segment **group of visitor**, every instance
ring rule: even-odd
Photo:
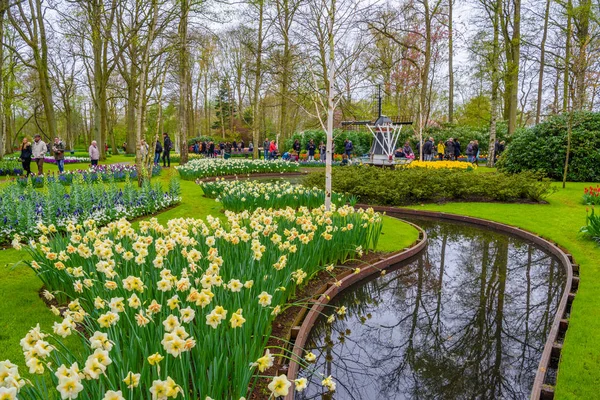
[[[155,144],[153,164],[157,166],[160,164],[161,156],[162,155],[163,168],[170,168],[170,161],[171,163],[170,154],[171,150],[173,150],[173,144],[169,135],[165,132],[163,135],[163,143],[161,144],[160,140],[157,140]],[[142,139],[140,143],[140,153],[143,163],[147,160],[150,153],[150,147],[148,143],[143,139]]]
[[[22,141],[21,149],[19,160],[21,161],[24,172],[28,175],[32,174],[31,167],[31,161],[34,161],[37,166],[38,171],[38,175],[42,175],[44,167],[46,153],[49,151],[48,146],[41,138],[41,135],[38,134],[34,136],[33,143],[29,142],[28,138],[25,137]],[[65,144],[60,138],[56,137],[52,146],[52,150],[54,154],[54,158],[60,173],[64,172]]]
[[[423,142],[423,161],[433,161],[436,153],[439,161],[448,160],[458,160],[462,155],[462,149],[460,141],[454,138],[450,138],[446,141],[440,140],[436,147],[434,137],[430,137]],[[478,140],[471,140],[465,150],[465,154],[469,163],[477,163],[480,156],[480,148]],[[409,141],[406,141],[403,147],[396,149],[395,153],[395,157],[400,158],[414,159],[418,157],[420,152],[419,143],[417,143],[417,150],[416,155],[413,151]],[[495,162],[505,149],[505,141],[495,141]]]

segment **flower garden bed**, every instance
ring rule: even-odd
[[[15,181],[22,186],[32,185],[37,188],[44,186],[44,182],[49,181],[56,181],[64,185],[70,185],[74,182],[94,183],[111,181],[120,182],[125,181],[129,179],[133,180],[137,179],[138,174],[136,166],[132,165],[114,164],[93,166],[85,170],[66,171],[60,174],[49,174],[45,176],[37,175],[31,175],[28,177],[20,177]],[[152,176],[158,176],[161,172],[160,166],[152,166]]]
[[[124,186],[115,183],[99,184],[87,184],[83,182],[73,185],[68,189],[60,182],[45,180],[44,190],[37,190],[31,186],[24,187],[14,184],[5,187],[0,190],[0,214],[3,218],[0,222],[0,242],[7,242],[15,235],[26,238],[36,238],[42,233],[40,226],[46,225],[56,232],[63,232],[73,225],[77,226],[90,219],[98,226],[122,218],[132,218],[157,212],[179,202],[179,184],[173,180],[168,190],[164,192],[159,182],[155,184],[146,183],[140,188],[128,181]]]
[[[258,160],[232,159],[226,160],[218,158],[191,160],[187,164],[176,167],[182,179],[191,180],[212,177],[251,174],[269,173],[298,172],[299,168],[298,163],[276,160],[272,161]]]
[[[207,197],[215,199],[222,204],[225,209],[237,212],[245,210],[253,211],[258,208],[273,209],[280,209],[288,207],[306,207],[311,209],[320,207],[324,204],[325,194],[323,190],[315,188],[310,189],[299,185],[293,185],[288,182],[269,183],[249,180],[237,181],[216,180],[212,182],[199,182]],[[355,203],[354,199],[333,192],[332,197],[332,203],[339,205]]]
[[[20,162],[15,160],[11,160],[6,158],[0,161],[0,176],[17,176],[22,175],[24,171]]]
[[[273,319],[285,308],[298,287],[330,263],[343,262],[358,253],[375,247],[382,224],[380,216],[372,212],[342,207],[332,212],[307,209],[226,213],[226,223],[210,216],[207,220],[179,219],[162,226],[155,221],[141,222],[138,230],[122,219],[99,229],[92,222],[70,227],[66,237],[49,233],[28,246],[32,259],[31,266],[50,291],[70,298],[63,321],[55,324],[52,335],[33,328],[21,343],[31,373],[46,376],[20,388],[19,398],[43,398],[49,394],[45,382],[51,382],[62,396],[99,399],[118,390],[129,398],[163,398],[206,399],[238,399],[249,394],[253,376],[273,360],[267,355],[262,357]],[[81,354],[74,354],[62,345],[62,336],[79,335],[82,345]],[[8,375],[19,383],[18,370],[10,367]]]

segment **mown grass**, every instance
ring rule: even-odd
[[[24,377],[29,377],[19,342],[24,337],[28,330],[38,323],[44,331],[51,331],[53,322],[60,320],[53,315],[38,294],[42,284],[31,269],[21,262],[29,257],[25,251],[16,251],[12,249],[0,250],[0,316],[0,360],[9,359],[19,366],[19,370]],[[179,205],[155,216],[162,224],[173,218],[204,218],[208,215],[217,216],[221,214],[221,205],[213,200],[204,197],[201,187],[193,182],[180,180],[182,201]],[[415,229],[396,219],[385,217],[383,230],[379,243],[378,250],[388,252],[400,250],[412,244],[418,237],[418,233]],[[163,170],[160,176],[152,179],[162,182],[165,189],[172,177],[177,177],[178,173],[173,167]],[[66,169],[73,170],[87,168],[87,164],[67,164]],[[131,161],[131,157],[113,156],[110,161],[122,162]],[[72,335],[69,340],[70,346],[77,346],[80,342]],[[53,172],[57,171],[56,165],[46,164]]]
[[[549,198],[547,205],[484,203],[451,203],[440,205],[435,204],[412,207],[418,209],[440,211],[483,218],[520,227],[557,243],[568,250],[580,266],[580,286],[572,308],[569,326],[563,348],[556,390],[556,399],[597,399],[600,379],[600,247],[594,242],[584,238],[578,233],[581,226],[585,224],[586,206],[581,203],[584,188],[590,183],[568,183],[566,189],[562,189],[560,183],[555,183],[559,190]]]

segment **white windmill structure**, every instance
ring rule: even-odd
[[[379,85],[378,108],[378,119],[373,123],[370,121],[348,121],[342,122],[342,126],[357,125],[366,125],[368,129],[373,136],[373,142],[371,148],[367,154],[362,157],[362,163],[369,164],[380,166],[392,166],[398,164],[403,164],[411,161],[406,159],[399,159],[395,158],[395,153],[398,140],[403,126],[412,124],[412,122],[395,122],[389,117],[382,115],[381,85]]]

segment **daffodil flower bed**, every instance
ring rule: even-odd
[[[341,262],[376,246],[382,225],[381,217],[373,211],[334,206],[334,211],[301,209],[265,210],[238,213],[226,212],[224,222],[218,218],[170,220],[165,227],[154,220],[141,222],[138,230],[123,219],[100,228],[94,220],[67,226],[68,235],[54,235],[49,227],[40,227],[43,234],[37,240],[21,246],[18,236],[13,243],[16,248],[26,247],[31,255],[31,267],[52,293],[67,295],[70,301],[51,332],[42,332],[38,326],[31,329],[21,343],[29,372],[45,376],[30,382],[23,381],[13,364],[0,365],[0,385],[23,399],[49,398],[48,390],[57,390],[64,399],[240,399],[251,393],[253,378],[273,365],[273,357],[265,346],[270,334],[272,321],[300,285],[331,263]],[[280,376],[274,378],[269,386],[274,396],[284,395],[292,384]],[[82,343],[81,353],[73,354],[61,341],[69,335],[79,335]],[[46,387],[48,379],[56,389]],[[59,316],[60,311],[53,307],[52,311]]]
[[[478,168],[476,164],[469,163],[461,161],[419,161],[415,160],[408,164],[404,164],[401,168],[416,168],[439,169],[454,169],[470,170]]]
[[[0,242],[8,242],[15,234],[28,238],[34,238],[40,235],[39,225],[51,225],[55,231],[63,231],[71,224],[81,224],[84,220],[92,219],[100,225],[123,218],[133,218],[155,212],[180,202],[178,181],[173,180],[167,191],[163,190],[160,183],[152,184],[146,182],[141,188],[127,180],[123,186],[111,181],[100,184],[89,184],[84,181],[82,176],[76,176],[72,185],[68,188],[56,180],[44,178],[43,189],[35,189],[31,182],[25,187],[15,183],[4,187],[0,190]]]
[[[190,161],[184,165],[176,167],[182,179],[191,180],[209,177],[225,176],[232,175],[242,175],[264,173],[297,172],[299,169],[299,163],[279,160],[268,161],[260,160],[231,159],[227,160],[219,158],[209,158],[207,159],[195,159]]]
[[[213,198],[222,203],[225,209],[237,212],[245,210],[254,210],[258,208],[273,209],[280,209],[288,207],[296,208],[300,207],[317,208],[323,204],[325,199],[325,191],[317,188],[311,189],[285,181],[273,183],[246,180],[242,181],[234,180],[219,180],[212,182],[200,182],[206,197]],[[349,197],[335,193],[332,193],[332,202],[338,205],[355,202]]]

